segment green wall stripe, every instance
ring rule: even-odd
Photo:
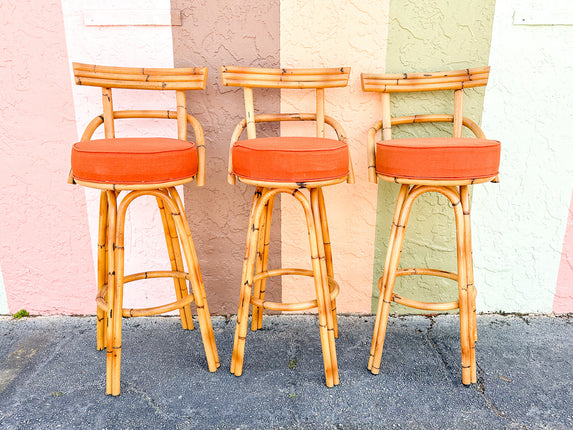
[[[422,2],[414,0],[390,0],[390,18],[386,64],[387,73],[453,70],[487,65],[488,61],[495,4],[495,0],[484,0],[477,2],[470,0],[429,0]],[[455,230],[453,212],[446,198],[431,192],[419,198],[414,205],[409,224],[401,260],[401,267],[429,267],[456,272]],[[396,184],[379,182],[378,193],[372,304],[372,312],[376,311],[378,292],[377,282],[382,273],[395,202],[399,188]],[[449,301],[457,296],[457,286],[451,281],[433,277],[412,276],[399,278],[395,290],[399,294],[425,301]],[[392,97],[392,114],[453,113],[453,95],[444,93],[423,93],[412,96]],[[416,125],[396,129],[392,137],[422,137],[437,133],[451,136],[451,126]],[[478,121],[481,119],[485,89],[467,89],[464,101],[464,115]],[[400,313],[413,313],[417,310],[394,304],[393,311]]]

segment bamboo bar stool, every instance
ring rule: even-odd
[[[339,123],[324,113],[324,89],[347,86],[350,68],[284,69],[244,68],[223,66],[221,70],[223,85],[244,87],[246,117],[235,128],[231,141],[228,181],[233,185],[237,179],[256,187],[251,208],[231,366],[231,372],[237,376],[242,374],[244,353],[250,303],[253,307],[251,330],[261,329],[263,309],[282,311],[298,311],[317,308],[326,384],[330,387],[339,383],[335,344],[337,331],[335,299],[339,289],[334,277],[327,219],[322,187],[345,182],[354,183],[354,178],[345,134]],[[272,208],[275,196],[282,193],[293,196],[301,205],[304,212],[309,236],[312,269],[286,268],[271,270],[267,269]],[[254,114],[253,88],[315,89],[316,113]],[[299,275],[313,277],[317,300],[295,303],[278,303],[265,300],[265,283],[267,278],[281,275]],[[316,137],[282,137],[256,138],[255,123],[280,121],[314,121],[316,125]],[[333,128],[339,140],[325,138],[325,123]],[[238,140],[246,127],[248,139]]]
[[[383,273],[378,282],[380,293],[368,365],[368,370],[378,375],[391,301],[422,310],[439,311],[459,309],[461,346],[462,382],[466,385],[476,382],[475,343],[477,339],[475,299],[477,294],[474,284],[471,239],[469,185],[497,181],[500,157],[500,142],[492,140],[487,140],[481,128],[473,121],[463,116],[463,90],[467,88],[485,86],[489,76],[489,67],[432,73],[384,74],[361,74],[363,91],[380,92],[382,97],[382,119],[369,130],[368,143],[369,180],[374,183],[379,179],[401,184],[400,190],[395,209]],[[453,206],[456,225],[457,273],[427,268],[399,268],[400,257],[410,210],[416,198],[427,192],[437,192],[447,197]],[[435,114],[392,117],[390,110],[390,93],[401,92],[438,91],[453,90],[454,102],[454,115]],[[426,275],[446,278],[457,282],[459,299],[448,303],[427,303],[399,296],[393,292],[397,276]],[[453,137],[440,137],[392,139],[392,125],[423,123],[430,122],[453,122]],[[471,139],[462,137],[462,126],[467,127],[476,137]],[[382,128],[382,142],[376,142],[376,133]]]
[[[204,185],[205,144],[202,127],[194,117],[187,113],[185,91],[205,89],[208,68],[170,68],[160,69],[111,67],[74,63],[75,84],[102,87],[103,114],[94,118],[85,130],[80,141],[72,147],[70,182],[101,190],[99,222],[98,255],[97,330],[97,350],[107,349],[106,394],[118,395],[120,391],[120,373],[122,317],[150,316],[178,309],[183,329],[193,330],[190,302],[195,301],[200,329],[209,371],[214,372],[220,366],[203,283],[183,204],[175,186],[197,180],[198,187]],[[156,198],[161,216],[171,266],[171,270],[155,271],[124,275],[124,226],[127,209],[132,202],[142,196],[151,196]],[[145,309],[123,309],[123,287],[125,283],[144,279],[170,277],[174,282],[176,302]],[[174,90],[176,94],[177,110],[113,110],[112,88],[148,90]],[[177,121],[178,138],[115,138],[114,119],[147,118],[173,119]],[[103,122],[105,139],[91,140],[94,132]],[[188,123],[194,131],[197,144],[187,141]],[[187,280],[191,283],[192,293],[187,290]],[[125,195],[120,199],[120,194],[125,191]]]

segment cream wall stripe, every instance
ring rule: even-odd
[[[378,112],[370,94],[363,93],[360,84],[360,71],[384,71],[388,22],[388,1],[348,0],[328,3],[299,0],[281,0],[281,49],[280,53],[281,67],[327,67],[350,66],[352,70],[348,88],[326,90],[326,112],[340,121],[348,136],[356,177],[355,185],[342,184],[324,189],[332,244],[335,276],[342,288],[337,305],[339,312],[370,312],[370,308],[376,213],[376,186],[367,182],[366,142],[368,128],[377,120]],[[284,197],[281,204],[282,212],[282,267],[309,267],[308,238],[304,231],[304,223],[299,206]],[[311,296],[313,292],[312,285],[304,282],[302,287],[288,278],[283,279],[283,300],[288,302]],[[289,90],[282,90],[281,109],[284,113],[292,110],[294,106],[314,110],[314,95],[310,92],[297,101]],[[281,134],[306,133],[313,135],[313,124],[305,131],[299,127],[295,129],[292,124],[283,124]]]
[[[554,297],[573,182],[573,148],[570,129],[573,119],[571,104],[573,81],[564,77],[573,76],[573,26],[539,26],[513,25],[514,11],[537,10],[539,2],[512,0],[496,2],[490,57],[491,75],[485,98],[482,125],[488,137],[499,139],[502,143],[501,183],[496,186],[475,186],[473,211],[475,272],[478,289],[478,309],[485,311],[551,312]],[[570,8],[570,0],[555,0],[543,3],[543,10]]]
[[[70,61],[108,65],[143,67],[173,67],[173,52],[172,31],[170,25],[110,25],[115,22],[111,19],[108,25],[85,25],[86,15],[96,10],[104,10],[111,14],[114,10],[141,9],[163,13],[171,10],[170,0],[124,1],[120,4],[112,0],[99,1],[96,6],[91,0],[62,0],[65,29]],[[126,273],[163,268],[168,262],[161,221],[154,199],[145,197],[134,202],[128,214],[126,225]],[[176,106],[174,94],[145,91],[127,93],[116,90],[114,100],[114,108],[118,110],[131,108],[172,109]],[[76,121],[79,137],[89,121],[101,112],[101,90],[91,87],[83,87],[73,84]],[[140,308],[159,301],[171,301],[173,293],[171,280],[144,281],[137,289],[125,288],[125,304],[136,302]],[[116,123],[116,133],[118,137],[130,135],[139,136],[144,135],[172,137],[176,136],[175,121],[157,120],[150,129],[146,127],[142,134],[137,121]],[[99,204],[99,191],[85,188],[92,246],[96,250]],[[157,288],[158,283],[163,283],[164,288]],[[95,138],[104,136],[96,134]],[[94,252],[94,267],[96,256]]]

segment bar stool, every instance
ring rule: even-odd
[[[490,67],[434,73],[374,74],[361,74],[363,91],[380,92],[382,97],[382,120],[377,122],[369,131],[368,141],[369,181],[376,183],[378,179],[401,184],[393,219],[383,273],[378,282],[380,293],[368,365],[368,370],[378,375],[391,301],[422,310],[439,311],[459,309],[461,348],[462,382],[466,385],[476,382],[475,343],[477,339],[475,298],[476,290],[474,283],[471,239],[469,185],[497,181],[500,157],[500,142],[492,140],[487,140],[481,128],[473,121],[463,116],[463,89],[487,85]],[[457,273],[427,268],[398,268],[408,219],[412,205],[416,198],[427,192],[437,192],[447,197],[453,206],[456,225]],[[427,303],[399,296],[393,293],[396,277],[408,275],[426,275],[446,278],[457,282],[459,299],[448,303]],[[454,115],[431,114],[397,117],[392,117],[390,110],[390,93],[402,92],[438,91],[453,90],[454,100]],[[453,122],[453,137],[440,137],[392,139],[392,125],[427,123],[430,122]],[[475,138],[462,137],[463,125],[475,134]],[[383,141],[375,143],[376,133],[382,128]]]
[[[327,219],[322,187],[345,182],[353,183],[354,179],[346,138],[342,127],[324,112],[324,89],[347,86],[350,68],[290,69],[271,69],[230,67],[222,66],[221,71],[224,86],[244,87],[246,117],[236,127],[232,135],[229,162],[229,183],[234,184],[236,179],[256,187],[251,207],[231,367],[231,372],[237,376],[242,374],[244,353],[250,303],[253,307],[251,330],[261,329],[263,309],[282,311],[298,311],[317,308],[326,385],[330,387],[339,383],[335,343],[337,332],[335,299],[339,289],[334,277]],[[279,194],[290,195],[300,203],[304,212],[309,236],[312,269],[286,268],[271,270],[267,269],[271,218],[274,197]],[[314,89],[316,97],[316,113],[254,114],[253,88]],[[313,277],[317,300],[295,303],[278,303],[265,300],[265,282],[267,278],[281,275],[299,275]],[[255,123],[277,121],[314,121],[316,125],[316,137],[284,137],[256,138]],[[325,137],[325,123],[337,133],[338,140]],[[246,127],[247,140],[238,140]]]
[[[86,128],[80,141],[72,147],[70,182],[101,190],[99,221],[98,254],[97,333],[97,350],[107,349],[106,394],[120,395],[120,374],[122,317],[150,316],[178,309],[183,329],[193,330],[190,302],[195,301],[200,329],[209,371],[214,372],[220,366],[203,283],[183,204],[175,186],[197,180],[198,187],[204,185],[205,148],[202,127],[194,117],[187,113],[185,91],[204,89],[206,82],[208,68],[173,68],[165,69],[113,67],[74,63],[75,84],[102,87],[103,114],[93,119]],[[142,196],[155,196],[160,212],[172,270],[150,271],[128,275],[124,275],[124,228],[127,209],[132,202]],[[123,309],[123,285],[138,280],[164,277],[173,278],[176,300],[171,303],[144,309]],[[113,110],[112,88],[147,90],[175,90],[177,110]],[[155,118],[177,120],[178,139],[146,137],[142,138],[115,138],[114,119]],[[95,131],[103,122],[105,139],[91,140]],[[197,144],[187,141],[188,123],[193,130]],[[187,290],[187,280],[191,283],[192,293]],[[120,193],[127,192],[120,201]]]

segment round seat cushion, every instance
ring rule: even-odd
[[[496,176],[499,172],[500,154],[500,142],[493,140],[469,138],[436,137],[438,138],[423,138],[393,139],[376,143],[376,173],[383,175],[396,178],[440,180],[469,180]]]
[[[192,177],[197,173],[198,163],[196,145],[191,142],[167,138],[115,138],[86,141],[75,143],[72,148],[71,163],[74,178],[82,181],[102,183],[125,184],[144,184],[163,183],[177,181]]]
[[[270,137],[244,140],[236,142],[232,148],[233,172],[237,176],[253,180],[273,182],[317,182],[343,178],[349,174],[349,154],[347,145],[343,142],[334,139],[310,137]]]

